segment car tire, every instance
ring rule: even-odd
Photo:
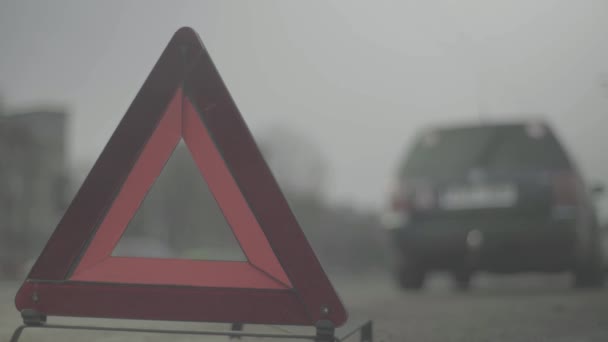
[[[403,262],[399,267],[397,273],[397,280],[400,287],[404,290],[419,290],[423,289],[425,281],[426,275],[426,270],[419,264],[412,260],[408,260]]]
[[[601,274],[596,271],[587,270],[583,271],[578,270],[575,275],[574,287],[579,289],[584,288],[599,288],[603,287],[604,283],[604,279],[603,271]]]
[[[458,270],[453,272],[452,273],[452,277],[454,284],[455,289],[459,291],[465,292],[469,290],[470,290],[473,276],[473,273],[469,271],[463,270]]]
[[[580,264],[574,271],[574,288],[596,288],[603,287],[605,283],[605,276],[606,276],[604,267],[603,254],[598,248],[594,248],[590,256],[588,257],[586,262]]]
[[[597,262],[595,262],[579,267],[574,273],[574,288],[599,288],[604,286],[605,280],[605,273],[603,269],[602,264]]]

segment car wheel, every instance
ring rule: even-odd
[[[596,251],[591,255],[586,262],[579,266],[577,268],[574,272],[574,287],[579,288],[595,288],[602,287],[605,282],[605,271],[602,253]]]
[[[603,286],[605,282],[605,276],[603,268],[600,263],[593,263],[595,264],[586,265],[581,267],[575,271],[574,276],[574,287],[579,288],[598,288]]]
[[[463,270],[457,270],[452,273],[452,277],[454,282],[455,288],[459,291],[467,291],[470,289],[472,280],[473,274],[471,271]]]
[[[405,290],[419,290],[423,288],[426,276],[426,272],[422,266],[412,260],[407,260],[402,263],[399,268],[397,272],[397,279],[400,287]]]

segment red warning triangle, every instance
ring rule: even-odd
[[[16,305],[19,310],[30,309],[45,315],[166,320],[309,325],[326,318],[339,326],[346,321],[346,312],[306,239],[212,61],[195,32],[189,28],[182,28],[175,34],[147,79],[72,202],[16,296]],[[112,256],[112,252],[147,193],[180,140],[184,140],[196,164],[248,260],[243,262],[124,257]]]

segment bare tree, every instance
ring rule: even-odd
[[[291,128],[276,125],[269,128],[258,138],[258,143],[267,162],[283,191],[290,197],[304,197],[319,201],[323,199],[327,183],[328,169],[326,160],[318,146]]]

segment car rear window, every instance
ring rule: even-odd
[[[414,177],[440,177],[465,174],[470,169],[479,167],[489,170],[500,172],[519,172],[549,170],[567,167],[569,164],[565,153],[553,134],[545,125],[515,125],[487,126],[445,129],[427,132],[418,138],[410,151],[402,168],[402,175]]]

